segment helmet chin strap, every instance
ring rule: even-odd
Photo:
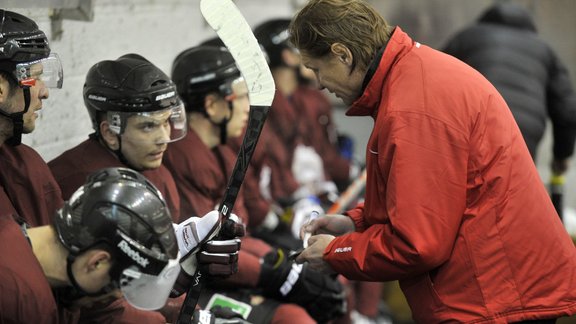
[[[23,131],[23,115],[27,113],[30,105],[30,87],[26,86],[23,88],[24,100],[25,106],[23,111],[18,113],[8,114],[0,110],[0,114],[1,114],[11,119],[13,124],[13,132],[12,136],[5,142],[12,146],[16,146],[21,144],[21,139]]]
[[[130,164],[130,163],[126,158],[122,152],[122,144],[121,135],[117,135],[118,141],[118,149],[116,150],[111,150],[123,164],[132,169],[138,171],[143,171],[138,168]]]
[[[227,141],[228,135],[227,130],[227,126],[231,119],[232,119],[234,111],[232,102],[228,102],[228,105],[230,113],[230,117],[228,118],[223,118],[223,120],[219,122],[216,122],[212,121],[209,117],[208,119],[212,124],[219,127],[220,131],[220,144],[224,145]]]

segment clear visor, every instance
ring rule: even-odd
[[[149,144],[162,144],[176,141],[184,137],[187,132],[187,125],[184,104],[180,103],[175,107],[153,112],[145,112],[126,115],[126,125],[122,134],[123,138],[133,142]],[[111,125],[118,124],[118,121],[114,121],[115,118],[120,118],[117,113],[110,113],[112,118]],[[121,133],[119,127],[114,131]]]
[[[138,267],[134,266],[125,269],[122,273],[119,284],[121,291],[128,302],[137,309],[146,310],[156,310],[162,308],[165,304],[172,288],[180,272],[180,265],[178,259],[171,259],[158,275],[147,274],[140,271]]]
[[[31,62],[17,64],[15,73],[18,81],[21,86],[34,86],[37,81],[42,81],[47,88],[62,88],[63,82],[63,71],[60,59],[56,53],[51,53],[49,57]]]

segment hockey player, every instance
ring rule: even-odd
[[[205,236],[219,219],[217,212],[210,213],[201,218],[194,217],[182,224],[173,225],[168,207],[161,194],[144,176],[132,170],[124,168],[107,168],[92,174],[83,186],[79,188],[57,213],[53,224],[32,228],[18,225],[10,215],[2,214],[0,218],[0,238],[11,243],[0,246],[3,257],[0,263],[0,323],[62,323],[77,322],[67,317],[66,309],[53,291],[73,290],[77,295],[89,296],[93,303],[100,297],[120,293],[135,309],[147,310],[158,309],[164,305],[180,272],[180,255],[188,256],[195,251],[197,246],[207,242],[209,237]],[[193,222],[197,241],[186,241],[183,234]]]
[[[115,60],[107,60],[97,63],[89,70],[84,87],[84,99],[95,131],[87,140],[51,161],[49,165],[62,190],[64,196],[67,200],[88,175],[102,168],[115,167],[127,167],[139,171],[158,188],[169,205],[174,223],[180,222],[180,201],[175,183],[170,173],[162,164],[163,154],[169,144],[184,137],[187,131],[186,116],[182,103],[177,94],[175,85],[171,81],[161,70],[144,58],[135,54],[126,54]],[[169,299],[167,305],[160,310],[168,322],[173,321],[178,316],[184,297],[177,299]],[[149,312],[125,316],[134,322],[140,316],[139,322],[155,315]],[[121,298],[106,306],[109,312],[123,306]],[[220,269],[218,275],[229,275],[235,270],[232,266],[224,270]],[[187,214],[187,219],[198,214]],[[128,312],[133,310],[128,306],[124,311]]]
[[[179,222],[180,202],[175,184],[168,170],[161,164],[164,152],[169,143],[182,138],[186,133],[186,118],[182,104],[170,79],[161,70],[144,58],[135,54],[127,54],[115,60],[107,60],[96,63],[87,74],[83,92],[85,104],[92,122],[94,131],[88,139],[49,162],[50,167],[66,200],[82,184],[88,175],[99,169],[109,167],[128,167],[141,172],[158,187],[168,202],[175,222]]]
[[[311,193],[318,194],[324,194],[322,186],[328,185],[327,190],[336,193],[325,180],[333,181],[341,187],[345,187],[350,183],[350,179],[358,175],[356,166],[340,154],[336,141],[335,126],[332,120],[332,105],[321,91],[308,85],[303,78],[299,52],[289,43],[288,36],[289,19],[276,18],[266,21],[257,26],[254,30],[255,35],[269,57],[269,64],[279,90],[274,102],[273,113],[282,112],[286,114],[292,110],[297,119],[297,127],[291,127],[299,132],[298,136],[306,147],[296,147],[299,153],[292,154],[294,158],[292,168],[293,172],[302,174],[294,174],[296,179],[301,179],[300,184],[314,188]],[[351,316],[368,318],[374,320],[378,314],[378,309],[383,289],[383,284],[378,282],[349,281],[348,284],[352,293],[350,302]],[[311,170],[307,155],[314,157],[315,154],[321,157],[321,163],[315,171]],[[295,213],[293,228],[298,235],[302,221]],[[270,121],[275,125],[282,125],[287,126],[280,117]],[[287,142],[283,147],[291,147]],[[298,167],[299,162],[304,164]],[[315,187],[314,182],[319,186]]]
[[[182,211],[199,215],[215,209],[222,198],[236,158],[232,150],[227,146],[221,145],[229,138],[240,136],[246,124],[249,108],[248,89],[231,55],[224,47],[199,46],[184,51],[176,57],[172,70],[172,78],[185,105],[189,129],[185,139],[169,145],[164,163],[171,170],[181,193]],[[315,320],[323,321],[334,318],[340,314],[344,299],[341,285],[327,276],[320,276],[306,267],[296,268],[283,252],[248,234],[243,240],[239,256],[239,272],[227,279],[218,282],[218,287],[211,285],[209,295],[201,296],[200,303],[205,306],[210,296],[231,298],[245,309],[252,309],[246,313],[248,321],[261,323],[288,320],[299,323],[309,323]],[[244,209],[241,191],[233,210],[245,223],[249,222],[248,212]],[[257,296],[267,297],[260,303]],[[307,308],[314,320],[300,305]],[[313,299],[316,305],[310,305]]]
[[[0,209],[4,213],[8,213],[32,226],[45,225],[50,223],[55,210],[63,205],[60,190],[45,162],[35,150],[21,143],[21,135],[33,132],[39,111],[43,108],[43,101],[49,97],[48,88],[61,88],[63,80],[62,68],[57,55],[51,52],[47,38],[34,21],[15,12],[0,10],[0,170]]]

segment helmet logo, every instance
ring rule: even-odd
[[[171,97],[175,96],[175,92],[173,91],[170,92],[156,96],[155,100],[158,101]]]
[[[124,240],[122,240],[118,245],[118,246],[122,252],[123,252],[134,261],[141,266],[145,268],[149,263],[149,260],[146,258],[141,256],[138,251],[133,250],[128,243]]]
[[[88,99],[90,99],[98,101],[105,102],[107,99],[104,97],[92,94],[90,94],[89,96],[88,94]]]

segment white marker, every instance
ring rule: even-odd
[[[319,217],[319,215],[320,215],[318,211],[312,211],[307,217],[307,219],[305,223],[305,225],[307,225],[311,222]],[[312,234],[313,233],[309,232],[305,231],[303,238],[303,247],[306,248],[308,247],[308,241]]]

